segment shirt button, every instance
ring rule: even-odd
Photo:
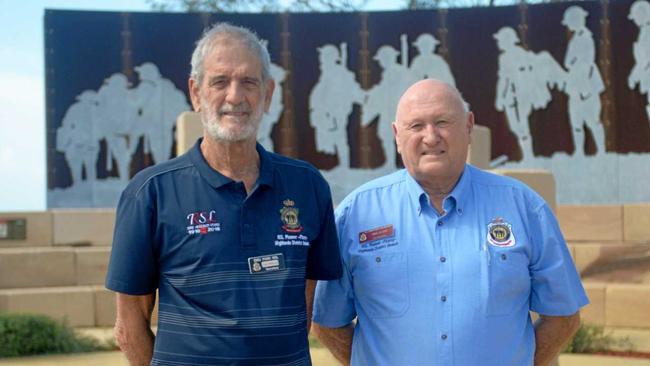
[[[507,259],[507,255],[505,254],[501,254],[501,258],[502,260],[506,260]]]
[[[437,222],[438,227],[439,226],[443,226],[443,220],[442,222],[441,220]]]
[[[440,256],[440,261],[444,263],[445,261],[446,263],[446,257],[442,256],[441,258]]]
[[[447,338],[447,336],[448,335],[445,334],[441,335],[441,339],[444,340],[448,339]]]
[[[381,261],[381,257],[376,257],[375,261],[378,263],[382,262]]]
[[[443,295],[444,296],[440,296],[442,297],[440,298],[442,302],[445,302],[447,299],[447,297]]]

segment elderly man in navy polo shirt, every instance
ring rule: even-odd
[[[488,173],[465,164],[474,118],[455,87],[434,80],[422,80],[410,87],[400,100],[393,132],[406,169],[367,183],[354,191],[338,206],[335,214],[344,269],[340,280],[318,282],[314,308],[314,331],[342,363],[355,365],[421,365],[494,366],[547,365],[579,327],[579,309],[588,302],[554,215],[541,197],[520,182]],[[533,324],[528,310],[540,313],[539,321]]]
[[[132,365],[311,365],[307,338],[315,281],[340,278],[341,267],[329,187],[317,170],[309,164],[267,152],[256,141],[256,132],[263,114],[269,107],[274,86],[269,70],[269,53],[256,36],[246,29],[221,23],[206,32],[193,53],[189,88],[194,109],[200,113],[204,128],[203,136],[187,154],[144,170],[136,175],[122,194],[118,207],[114,239],[106,286],[117,293],[117,317],[115,332],[119,344]],[[158,329],[155,340],[149,326],[157,289],[159,293]]]

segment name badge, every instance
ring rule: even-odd
[[[383,226],[377,228],[359,233],[359,243],[362,244],[394,236],[394,228],[392,224],[387,225]]]
[[[259,274],[274,271],[282,270],[286,269],[285,264],[284,256],[281,252],[276,254],[272,254],[248,258],[249,272],[252,274]]]

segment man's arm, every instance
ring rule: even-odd
[[[145,366],[150,364],[153,352],[154,336],[150,327],[151,317],[155,302],[155,293],[141,296],[135,296],[119,293],[117,293],[117,317],[114,332],[115,337],[120,348],[124,353],[128,360],[131,366]]]
[[[352,342],[354,329],[352,324],[338,328],[326,328],[314,323],[313,328],[315,334],[319,341],[327,347],[335,358],[345,366],[350,366]]]
[[[307,334],[309,334],[311,327],[311,323],[313,307],[314,297],[317,281],[313,280],[307,279],[305,289],[306,304],[307,320]]]
[[[578,311],[574,314],[569,316],[548,316],[540,314],[540,318],[536,321],[535,326],[536,347],[534,359],[534,366],[541,366],[549,365],[570,339],[577,331],[580,325],[580,315]]]

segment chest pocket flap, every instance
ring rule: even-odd
[[[354,290],[358,301],[364,312],[370,317],[379,318],[395,317],[403,315],[409,307],[409,288],[407,254],[402,252],[380,253],[382,252],[357,256],[352,271]]]

